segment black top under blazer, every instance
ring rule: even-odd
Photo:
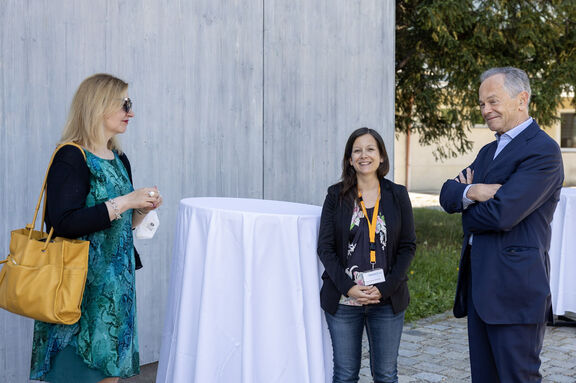
[[[381,190],[380,209],[384,215],[387,231],[386,254],[388,267],[385,271],[386,281],[375,285],[382,295],[381,302],[390,300],[394,313],[402,312],[407,308],[410,299],[407,283],[407,274],[416,249],[413,213],[408,193],[405,187],[394,183],[386,179],[380,179],[380,186]],[[321,306],[327,313],[334,314],[337,310],[341,295],[345,295],[356,283],[345,274],[347,249],[354,202],[350,197],[343,199],[340,195],[342,182],[329,187],[322,211],[317,251],[325,270],[322,276],[323,282],[320,294]]]
[[[78,148],[69,145],[63,147],[56,153],[47,178],[46,203],[46,214],[45,219],[47,230],[54,226],[54,235],[69,238],[77,238],[95,232],[109,228],[111,224],[108,211],[104,202],[91,207],[86,207],[86,198],[90,190],[90,171],[84,157]],[[131,181],[132,177],[130,164],[125,154],[121,154],[119,157],[124,165]],[[138,252],[134,248],[135,262],[135,268],[140,269],[142,265]]]

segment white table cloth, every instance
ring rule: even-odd
[[[552,237],[549,255],[551,264],[550,281],[552,297],[553,313],[556,315],[563,315],[567,312],[576,313],[576,188],[563,188],[561,192],[560,200],[557,206],[552,223]]]
[[[157,379],[157,382],[241,383],[322,383],[330,381],[332,370],[331,345],[319,299],[321,265],[316,254],[317,236],[321,211],[321,207],[286,202],[250,199],[208,198],[188,198],[180,202],[168,300]]]

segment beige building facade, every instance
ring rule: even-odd
[[[438,193],[442,185],[447,179],[452,178],[472,163],[478,152],[482,147],[495,139],[494,133],[489,130],[486,125],[477,125],[469,131],[468,137],[473,143],[473,148],[467,153],[454,158],[440,160],[436,160],[434,154],[434,146],[421,146],[418,134],[412,133],[408,140],[405,134],[396,134],[394,152],[394,181],[407,186],[408,190],[415,192],[425,192]],[[576,110],[567,103],[559,108],[558,113],[559,121],[551,127],[543,129],[561,145],[565,175],[565,186],[576,186]]]

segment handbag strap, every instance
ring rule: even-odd
[[[86,154],[81,146],[73,142],[66,142],[58,146],[53,153],[46,171],[41,191],[35,210],[34,217],[32,223],[26,225],[26,228],[29,229],[29,237],[30,239],[34,230],[37,217],[42,198],[44,195],[44,201],[42,217],[41,228],[41,232],[44,233],[44,223],[46,208],[46,191],[47,179],[51,165],[58,151],[65,146],[74,146],[78,148],[81,152],[86,161]],[[53,234],[54,228],[52,227],[46,241],[45,249],[46,248]]]

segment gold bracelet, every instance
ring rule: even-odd
[[[114,199],[111,199],[107,201],[109,202],[115,216],[114,220],[118,220],[122,218],[119,207]]]

